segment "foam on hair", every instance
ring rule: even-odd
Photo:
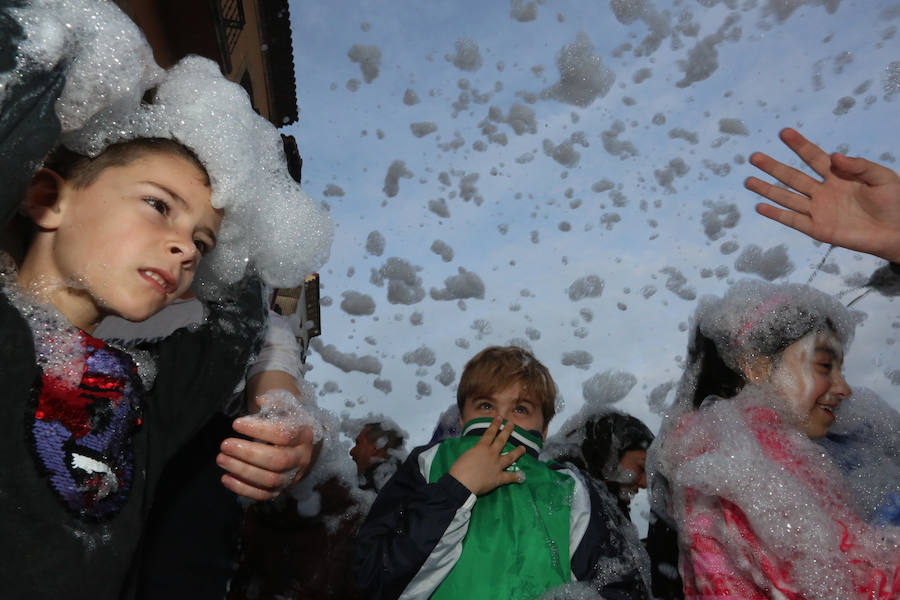
[[[251,261],[268,285],[289,288],[300,283],[307,274],[319,268],[328,258],[334,228],[327,213],[304,192],[288,172],[281,138],[274,126],[255,113],[243,88],[224,79],[215,63],[201,57],[189,56],[169,70],[150,101],[134,106],[115,105],[99,112],[81,129],[64,136],[63,143],[74,151],[96,157],[112,144],[139,138],[169,138],[178,141],[197,155],[210,177],[213,207],[226,210],[216,249],[205,258],[198,273],[199,291],[214,292],[218,284],[238,281]]]
[[[722,391],[714,390],[717,395],[731,396],[742,387],[741,360],[765,357],[776,358],[791,344],[815,331],[832,331],[845,350],[851,343],[856,325],[861,319],[861,313],[849,310],[833,297],[808,285],[796,284],[778,284],[748,278],[732,285],[722,297],[708,296],[701,298],[692,319],[688,349],[688,363],[675,401],[685,409],[695,407],[698,383],[702,386],[710,370],[718,370]],[[733,393],[726,392],[733,387]]]

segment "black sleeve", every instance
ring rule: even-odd
[[[358,535],[355,566],[362,597],[375,600],[397,599],[422,566],[452,521],[457,511],[470,496],[470,491],[448,473],[434,483],[428,484],[420,472],[417,458],[428,446],[415,449],[378,495]]]
[[[635,533],[635,539],[631,541],[622,529],[633,526],[616,506],[611,494],[583,472],[580,477],[589,492],[591,512],[587,529],[571,559],[572,572],[579,581],[593,581],[599,594],[606,600],[649,600],[649,592],[641,574],[641,563],[648,564],[649,560]]]
[[[267,324],[267,312],[263,299],[261,282],[255,275],[233,285],[217,302],[207,304],[210,311],[205,323],[196,329],[181,329],[158,343],[149,345],[156,358],[157,375],[147,409],[153,413],[153,419],[146,420],[161,432],[164,442],[157,444],[154,459],[164,461],[199,430],[208,419],[221,408],[232,394],[235,387],[244,376],[250,356],[258,350]]]
[[[0,107],[0,180],[3,184],[0,188],[0,225],[5,225],[15,213],[25,194],[34,173],[59,140],[61,129],[54,107],[64,85],[65,79],[63,65],[51,71],[28,73],[9,89]],[[0,46],[6,46],[8,36],[0,19]]]
[[[40,70],[23,73],[8,88],[0,105],[0,183],[0,227],[4,226],[15,212],[24,195],[33,174],[49,152],[58,143],[61,132],[61,125],[55,113],[55,104],[62,92],[65,81],[65,65],[61,64],[52,70]],[[17,3],[6,0],[0,0],[0,73],[8,73],[15,68],[18,45],[24,37],[24,31],[7,11]]]
[[[677,531],[668,525],[668,523],[654,512],[651,512],[646,545],[651,562],[651,572],[652,590],[654,597],[666,600],[684,600],[683,583],[678,570],[679,558]]]

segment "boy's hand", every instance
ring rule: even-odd
[[[792,129],[784,129],[780,134],[781,140],[824,180],[820,181],[761,153],[755,153],[749,158],[752,164],[790,188],[785,189],[750,176],[745,183],[746,188],[785,208],[782,209],[768,204],[758,204],[756,208],[760,214],[797,230],[819,241],[875,255],[894,262],[900,261],[900,176],[889,168],[861,158],[852,158],[836,153],[830,155]]]
[[[508,422],[504,429],[500,429],[502,419],[498,415],[493,421],[482,437],[474,446],[457,458],[448,472],[474,494],[479,496],[487,493],[502,485],[522,482],[524,473],[518,472],[508,472],[504,470],[525,453],[525,447],[518,447],[506,454],[501,453],[515,426]]]
[[[282,491],[302,479],[315,459],[321,444],[315,444],[313,429],[307,425],[287,424],[248,416],[235,419],[233,429],[237,432],[260,441],[254,441],[231,437],[222,442],[221,451],[216,460],[218,465],[229,472],[222,476],[223,485],[237,494],[256,500],[269,500],[275,497]]]

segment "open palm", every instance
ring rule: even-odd
[[[851,158],[837,153],[829,155],[792,128],[780,132],[781,140],[823,179],[818,180],[763,153],[753,153],[750,163],[772,176],[790,189],[771,184],[754,177],[748,178],[744,187],[783,207],[762,203],[755,207],[759,213],[820,241],[875,255],[896,262],[900,261],[900,177],[893,170],[862,158]]]

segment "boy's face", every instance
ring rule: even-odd
[[[156,313],[186,291],[192,282],[201,256],[214,247],[223,215],[210,204],[211,193],[204,174],[187,159],[166,153],[148,152],[124,166],[106,168],[89,186],[78,189],[63,179],[59,184],[59,195],[54,209],[45,215],[46,223],[35,220],[40,229],[53,231],[54,237],[48,259],[43,264],[40,275],[51,287],[50,300],[74,324],[90,332],[98,319],[107,314],[114,314],[133,321],[140,321]]]
[[[369,434],[370,428],[366,425],[356,438],[356,443],[349,453],[352,459],[356,462],[358,473],[363,474],[369,469],[373,462],[373,459],[384,459],[387,455],[387,447],[378,448],[376,442],[369,439]]]
[[[532,430],[540,432],[543,438],[547,435],[547,426],[544,422],[541,405],[523,394],[521,383],[517,381],[506,387],[494,392],[490,395],[466,398],[461,411],[461,423],[464,424],[474,418],[499,416],[526,430]]]

